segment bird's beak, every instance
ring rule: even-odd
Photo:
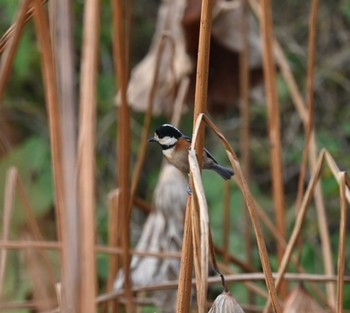
[[[155,138],[153,137],[152,137],[148,139],[148,142],[156,142]]]

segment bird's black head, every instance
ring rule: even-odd
[[[182,137],[182,133],[176,128],[173,126],[169,124],[164,124],[158,128],[155,132],[153,137],[149,139],[149,142],[156,142],[161,146],[163,150],[166,150],[171,148],[175,146],[179,138]]]
[[[169,124],[164,124],[158,128],[155,132],[160,139],[166,137],[172,137],[177,139],[181,137],[182,135],[182,134],[178,129],[173,126]]]

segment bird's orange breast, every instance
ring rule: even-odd
[[[188,152],[190,147],[190,143],[186,139],[180,138],[177,143],[175,147],[170,151],[168,153],[164,153],[164,155],[169,162],[171,163],[181,171],[185,173],[189,173]]]

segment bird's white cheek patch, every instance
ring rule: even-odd
[[[159,143],[162,145],[169,145],[167,146],[175,144],[177,141],[177,139],[173,137],[166,136],[162,138],[157,138]]]

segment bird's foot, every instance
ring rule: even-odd
[[[189,184],[187,184],[186,191],[189,196],[193,195],[192,194],[192,192]]]

